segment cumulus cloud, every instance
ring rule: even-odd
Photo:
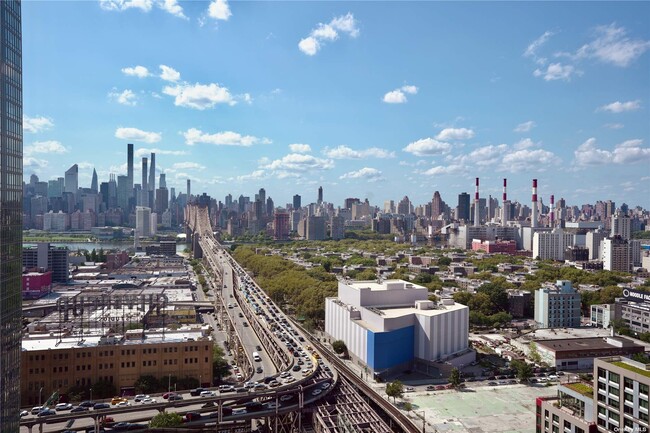
[[[117,89],[113,89],[108,95],[109,99],[113,100],[122,105],[133,106],[137,105],[137,98],[134,92],[129,89],[125,89],[125,90],[121,92],[117,91]]]
[[[25,172],[29,170],[38,170],[47,167],[48,161],[44,159],[40,159],[38,158],[25,156],[23,159],[23,169]]]
[[[165,155],[178,156],[187,155],[187,151],[177,150],[168,150],[156,148],[137,148],[134,153],[137,158],[149,155],[150,153],[154,153],[158,155]],[[114,171],[119,171],[118,169]]]
[[[624,128],[624,124],[620,123],[605,123],[607,124],[603,125],[605,128],[612,129],[617,130],[615,129],[620,129]]]
[[[137,128],[129,127],[118,127],[115,132],[115,137],[119,139],[129,140],[150,143],[155,143],[160,141],[162,137],[160,133],[143,131]]]
[[[417,86],[409,85],[405,85],[400,88],[390,91],[385,94],[383,98],[383,102],[395,104],[407,102],[406,94],[417,94],[418,90]]]
[[[424,138],[411,143],[406,146],[403,151],[413,154],[417,156],[428,156],[444,154],[448,153],[451,149],[451,145],[448,143],[439,141],[432,138]]]
[[[122,68],[121,70],[125,75],[138,77],[139,78],[143,78],[147,77],[151,75],[149,71],[146,67],[138,65],[137,66],[131,67]]]
[[[163,93],[175,97],[174,105],[201,110],[212,108],[218,104],[222,104],[235,105],[236,103],[229,91],[226,87],[222,87],[217,84],[212,83],[206,85],[197,83],[192,85],[186,83],[173,86],[167,86],[163,89]]]
[[[475,134],[473,130],[465,128],[445,128],[436,136],[436,140],[445,141],[452,141],[465,140],[473,138]]]
[[[446,165],[444,166],[436,166],[429,169],[423,172],[422,174],[429,176],[442,175],[459,174],[465,171],[464,167],[461,165]]]
[[[546,81],[562,80],[566,81],[570,81],[572,74],[581,74],[571,65],[564,65],[560,63],[553,63],[549,65],[545,71],[537,69],[532,73],[536,77],[542,77]]]
[[[562,161],[552,152],[542,149],[537,149],[533,150],[529,149],[522,149],[507,154],[503,157],[502,164],[502,171],[509,171],[515,173],[525,171],[542,171],[546,168],[552,165],[557,165]]]
[[[650,148],[642,146],[644,140],[636,139],[627,140],[616,145],[613,151],[598,148],[596,144],[596,139],[592,137],[587,140],[578,147],[574,153],[576,165],[581,166],[612,164],[629,164],[641,162],[650,162]]]
[[[175,170],[186,170],[190,169],[195,170],[203,170],[207,167],[198,163],[192,162],[177,162],[172,165],[172,169]]]
[[[627,36],[627,30],[623,27],[619,27],[614,23],[609,25],[597,27],[594,32],[594,39],[588,43],[579,48],[573,57],[578,59],[587,58],[591,58],[620,67],[626,67],[628,66],[650,48],[650,41],[639,39],[632,39]]]
[[[605,111],[613,113],[620,113],[632,111],[635,111],[641,108],[641,100],[635,100],[633,101],[628,101],[624,102],[616,101],[609,104],[604,105],[598,108],[597,111]]]
[[[217,145],[236,146],[249,147],[256,144],[269,144],[272,142],[267,138],[260,138],[248,135],[242,135],[238,133],[230,131],[219,132],[212,134],[207,133],[195,128],[191,128],[184,132],[183,135],[187,145],[194,145],[198,143]]]
[[[512,146],[517,150],[526,149],[539,146],[539,143],[535,143],[532,139],[528,138],[524,138],[519,141]]]
[[[302,144],[296,143],[294,144],[289,144],[289,149],[294,153],[307,153],[311,152],[311,146],[307,144]]]
[[[334,164],[332,160],[318,158],[311,155],[296,153],[292,153],[278,159],[267,162],[262,168],[270,170],[282,170],[292,172],[296,171],[301,172],[316,170],[324,170],[333,168]]]
[[[131,9],[138,9],[144,12],[150,12],[155,4],[159,8],[179,18],[187,19],[183,12],[182,7],[178,4],[177,0],[100,0],[100,7],[105,10],[109,11],[122,12]]]
[[[39,141],[35,142],[28,146],[24,147],[24,155],[30,156],[34,154],[64,154],[69,152],[69,149],[62,145],[59,141],[50,140],[48,141]]]
[[[319,23],[316,28],[312,30],[308,36],[300,40],[298,47],[305,54],[311,56],[315,55],[322,47],[325,41],[334,41],[338,39],[340,33],[346,34],[354,38],[358,36],[359,32],[354,16],[350,13],[332,19],[328,24]]]
[[[180,78],[180,73],[171,67],[170,67],[166,65],[158,65],[161,70],[160,78],[166,81],[172,82],[176,82],[181,79]]]
[[[329,158],[336,159],[350,159],[373,158],[380,158],[382,159],[395,157],[395,153],[387,150],[375,147],[359,150],[355,150],[347,146],[342,145],[331,149],[326,147],[323,151],[323,154]]]
[[[229,4],[227,0],[213,0],[210,4],[208,8],[208,16],[213,19],[218,20],[227,21],[232,15]]]
[[[50,129],[54,126],[54,122],[51,118],[43,117],[44,116],[31,117],[24,115],[23,118],[23,131],[31,133],[38,133]]]
[[[344,174],[339,177],[341,179],[365,179],[369,181],[377,181],[382,179],[382,172],[374,168],[365,167],[356,171],[352,171]]]
[[[528,132],[533,129],[536,125],[535,121],[530,120],[519,124],[517,126],[514,130],[514,132]]]

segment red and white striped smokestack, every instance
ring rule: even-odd
[[[551,195],[550,198],[550,224],[551,228],[554,228],[555,226],[554,222],[555,218],[554,201],[554,195]]]
[[[503,180],[503,195],[502,199],[504,202],[507,201],[507,180],[505,177]]]
[[[531,223],[531,227],[536,228],[538,227],[538,212],[537,185],[537,179],[533,179],[532,194],[532,208]]]
[[[475,181],[475,200],[478,201],[479,199],[479,178],[477,177]]]

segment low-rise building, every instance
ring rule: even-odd
[[[595,304],[591,306],[590,322],[592,327],[606,328],[610,328],[610,322],[616,318],[615,311],[615,304]]]
[[[639,345],[629,339],[621,337],[594,337],[592,338],[582,338],[539,340],[535,341],[537,349],[542,361],[560,370],[587,370],[593,367],[595,358],[609,356],[630,356],[636,353],[644,353],[644,346]]]

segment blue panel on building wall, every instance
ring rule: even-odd
[[[367,362],[369,367],[376,371],[384,370],[409,361],[413,360],[414,344],[414,326],[411,326],[393,331],[380,333],[375,333],[368,330],[367,339]]]

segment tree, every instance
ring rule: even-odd
[[[393,397],[395,403],[395,399],[399,397],[400,398],[403,396],[404,390],[403,384],[398,380],[395,381],[391,382],[389,382],[386,386],[386,393],[389,397]]]
[[[454,292],[453,297],[454,301],[463,305],[468,305],[468,304],[471,300],[473,296],[471,293],[464,291],[460,291],[455,293]]]
[[[537,350],[537,346],[535,342],[530,342],[529,347],[529,356],[534,362],[538,364],[541,363],[541,356]]]
[[[138,378],[134,384],[135,390],[139,393],[146,394],[155,392],[159,389],[160,384],[157,378],[151,375],[143,375]]]
[[[413,408],[413,405],[409,402],[405,402],[403,406],[403,409],[407,411],[408,414]]]
[[[334,340],[336,341],[332,342],[332,347],[335,353],[339,354],[343,354],[347,359],[348,355],[348,349],[344,341],[340,340]]]
[[[454,367],[451,371],[449,379],[450,383],[454,388],[458,388],[460,385],[462,381],[461,380],[460,373],[459,369],[455,368]]]
[[[452,262],[451,258],[444,256],[442,257],[440,257],[437,262],[439,266],[449,266]]]
[[[177,427],[181,426],[183,422],[183,419],[180,414],[173,412],[161,412],[153,417],[150,422],[149,425],[150,428],[156,428]]]
[[[226,376],[230,373],[230,365],[225,357],[224,349],[217,344],[213,344],[213,374],[214,380],[219,380]]]
[[[523,382],[527,381],[533,374],[533,370],[531,365],[523,361],[519,360],[514,360],[510,362],[510,367],[514,369],[516,373],[518,379]]]

